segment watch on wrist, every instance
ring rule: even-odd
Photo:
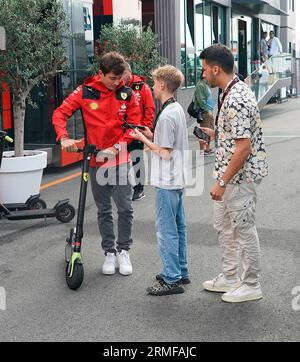
[[[114,144],[113,146],[119,153],[121,150],[121,145],[119,144]]]
[[[219,182],[219,186],[225,189],[226,188],[226,184],[224,180],[220,179]]]

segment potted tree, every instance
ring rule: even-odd
[[[130,21],[123,21],[123,22],[111,25],[105,25],[102,27],[99,39],[97,43],[97,50],[94,65],[94,71],[98,73],[99,67],[99,60],[102,55],[107,52],[114,51],[120,52],[131,66],[133,73],[147,78],[149,84],[152,85],[151,71],[161,65],[165,64],[166,60],[159,55],[159,45],[158,36],[152,31],[151,27],[142,27],[138,25],[131,24]]]
[[[67,66],[63,36],[66,37],[68,33],[68,23],[62,1],[58,0],[0,0],[0,25],[5,28],[6,36],[6,51],[0,53],[0,93],[4,83],[8,85],[12,93],[12,102],[14,118],[14,151],[5,152],[0,172],[0,202],[7,203],[24,202],[29,196],[39,192],[43,168],[47,166],[47,154],[42,151],[24,151],[24,124],[26,107],[31,103],[30,94],[33,87],[45,82]]]

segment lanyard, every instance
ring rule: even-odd
[[[218,120],[221,109],[227,96],[234,85],[239,82],[239,78],[237,77],[235,77],[230,83],[226,89],[222,97],[222,99],[218,107],[218,112],[216,118],[216,123],[215,121],[216,127],[218,124]]]
[[[176,102],[176,100],[172,97],[173,98],[169,98],[163,105],[161,109],[157,115],[155,120],[153,124],[153,130],[155,130],[158,120],[161,114],[166,107],[171,104]]]

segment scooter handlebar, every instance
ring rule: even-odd
[[[11,137],[7,136],[6,135],[4,139],[6,139],[4,140],[10,143],[13,143],[13,139]]]

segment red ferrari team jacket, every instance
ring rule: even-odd
[[[57,140],[64,136],[69,136],[66,127],[68,118],[76,111],[81,109],[86,133],[87,143],[96,145],[97,149],[105,149],[111,147],[117,143],[122,145],[122,149],[113,162],[109,161],[104,164],[108,167],[118,165],[129,161],[129,155],[127,151],[126,143],[131,143],[133,139],[130,135],[131,129],[124,130],[124,124],[123,120],[125,117],[128,123],[136,124],[140,124],[141,118],[140,110],[133,91],[121,81],[119,85],[115,91],[111,91],[102,84],[99,75],[86,79],[83,85],[80,86],[63,101],[62,105],[54,111],[52,120],[57,136]],[[99,167],[103,165],[103,162],[97,162],[94,156],[90,163],[90,167]]]
[[[153,126],[153,122],[155,111],[155,107],[150,87],[146,83],[145,78],[138,76],[134,74],[128,86],[134,91],[136,99],[139,104],[140,109],[142,117],[140,122],[151,129]]]

